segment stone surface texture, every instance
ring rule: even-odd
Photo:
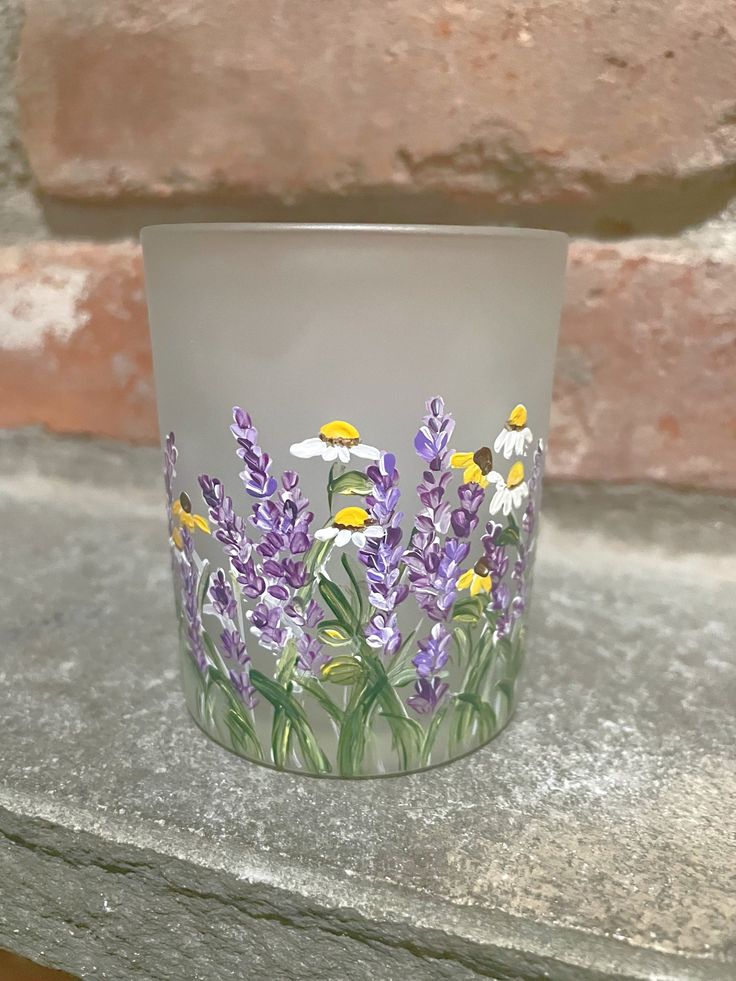
[[[21,432],[0,437],[0,532],[2,536],[0,684],[0,881],[13,902],[0,905],[0,945],[86,978],[210,981],[215,977],[354,979],[495,979],[499,981],[730,981],[736,975],[735,804],[736,619],[734,609],[736,507],[731,499],[631,488],[552,487],[546,497],[526,695],[511,727],[488,748],[445,768],[412,777],[355,782],[322,781],[285,775],[247,764],[210,743],[187,718],[178,688],[176,646],[157,452]]]
[[[716,489],[736,489],[736,400],[732,397],[736,370],[736,264],[716,251],[706,254],[692,247],[674,247],[666,242],[641,241],[615,245],[578,242],[571,245],[553,411],[551,476],[567,479],[648,480]],[[135,244],[36,244],[0,250],[0,425],[15,426],[40,423],[57,432],[103,435],[134,441],[156,441],[157,427],[140,254]]]
[[[606,0],[551,2],[396,0],[384,5],[338,0],[271,5],[256,0],[132,2],[63,0],[51,6],[43,0],[28,0],[18,76],[24,143],[40,186],[55,194],[89,199],[129,192],[161,196],[230,190],[289,198],[308,191],[338,193],[391,188],[483,195],[505,204],[594,197],[600,188],[663,175],[673,179],[732,176],[736,158],[736,105],[730,80],[736,75],[736,13],[729,0],[664,4],[650,0],[615,5]]]

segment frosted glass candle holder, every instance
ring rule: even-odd
[[[556,232],[491,228],[204,224],[147,227],[143,240],[185,697],[194,720],[212,739],[249,760],[284,770],[323,776],[356,777],[405,773],[453,760],[487,743],[507,725],[517,701],[533,566],[567,239]]]

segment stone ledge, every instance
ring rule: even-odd
[[[730,889],[736,795],[733,583],[736,563],[727,547],[736,527],[736,505],[728,499],[646,491],[551,487],[537,581],[528,689],[515,722],[494,744],[459,763],[415,777],[347,784],[295,778],[246,764],[209,743],[186,718],[178,686],[156,452],[22,433],[0,437],[0,513],[7,584],[0,597],[5,640],[0,661],[4,771],[0,779],[1,877],[12,900],[0,914],[0,945],[88,978],[207,979],[249,972],[253,978],[495,978],[499,979],[728,981],[736,970],[736,902]]]

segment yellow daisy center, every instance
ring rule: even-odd
[[[506,486],[510,489],[516,487],[524,481],[524,467],[522,462],[516,462],[509,471],[506,481]]]
[[[323,441],[336,445],[352,446],[358,444],[360,440],[360,435],[358,430],[351,424],[345,421],[339,420],[334,420],[324,425],[320,428],[319,435]]]
[[[527,408],[522,404],[517,404],[509,415],[506,424],[508,428],[518,430],[524,428],[527,422]]]
[[[369,513],[363,508],[356,506],[349,506],[338,511],[333,521],[334,526],[341,529],[345,529],[353,531],[362,530],[366,525],[371,523],[371,519]]]

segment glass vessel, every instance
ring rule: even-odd
[[[249,760],[284,770],[323,776],[358,777],[406,773],[452,760],[486,743],[501,731],[514,711],[522,668],[567,242],[558,232],[477,227],[198,224],[148,227],[142,235],[154,358],[184,690],[189,710],[199,726],[217,742]]]

